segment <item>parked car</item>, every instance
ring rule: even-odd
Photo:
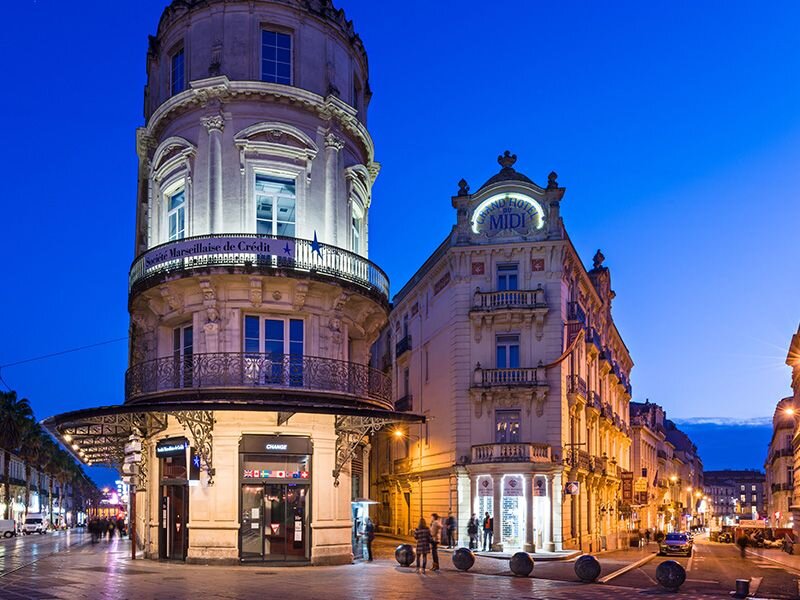
[[[16,524],[14,520],[10,519],[0,519],[0,537],[7,538],[11,537],[16,536]]]
[[[680,532],[674,532],[672,533],[668,533],[663,541],[659,544],[659,555],[663,556],[673,554],[691,556],[693,547],[693,543],[686,533]]]
[[[45,534],[47,530],[47,526],[42,515],[29,515],[25,520],[21,531],[26,535],[36,533],[41,534]]]

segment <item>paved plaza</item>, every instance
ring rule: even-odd
[[[441,553],[442,571],[421,573],[397,565],[391,554],[396,540],[378,538],[375,562],[358,562],[350,566],[320,567],[239,566],[229,567],[177,564],[144,560],[131,561],[129,541],[116,539],[92,545],[86,535],[61,533],[40,537],[0,541],[0,600],[42,599],[112,599],[128,600],[200,598],[209,599],[289,598],[293,600],[316,599],[336,600],[341,599],[479,598],[487,600],[505,598],[562,600],[613,598],[622,600],[663,596],[704,599],[728,597],[735,571],[729,574],[730,581],[712,578],[719,576],[697,565],[711,560],[706,551],[723,547],[706,544],[687,567],[689,580],[680,593],[672,594],[659,588],[652,579],[658,557],[606,584],[581,584],[575,580],[572,560],[537,562],[532,578],[515,578],[508,570],[508,561],[478,556],[475,566],[467,573],[453,569],[449,553]],[[760,573],[761,598],[796,598],[797,572],[792,564],[780,565],[760,556],[738,557],[733,547],[727,547],[742,569],[771,569]],[[600,555],[604,576],[653,553],[650,548]],[[766,573],[773,573],[770,585],[766,584]]]

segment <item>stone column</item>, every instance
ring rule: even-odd
[[[534,527],[534,506],[533,483],[533,474],[527,473],[523,475],[524,484],[523,487],[525,495],[526,513],[525,539],[523,549],[525,552],[535,552]]]
[[[543,536],[544,550],[550,552],[554,551],[555,547],[553,541],[553,526],[552,528],[553,511],[552,507],[553,501],[553,476],[548,474],[545,478],[546,486],[547,509],[545,517],[543,520],[544,526]]]
[[[325,238],[322,242],[334,245],[338,245],[338,221],[336,197],[337,168],[338,156],[339,151],[344,147],[344,141],[332,133],[328,133],[325,138]]]
[[[502,552],[503,548],[502,539],[502,475],[492,474],[493,486],[493,541],[492,550]]]
[[[556,472],[551,477],[551,499],[550,503],[551,509],[551,523],[554,551],[559,551],[563,550],[562,513],[562,472]]]
[[[209,220],[208,225],[210,233],[221,233],[223,229],[222,189],[222,133],[224,126],[224,119],[222,115],[215,115],[202,119],[202,123],[208,131],[209,137],[208,160],[208,184]]]

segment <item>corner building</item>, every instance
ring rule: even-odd
[[[507,152],[497,159],[502,169],[472,194],[465,180],[452,200],[456,222],[451,232],[395,297],[389,326],[375,352],[392,366],[396,408],[426,415],[426,424],[385,437],[373,452],[373,492],[381,504],[377,525],[389,532],[407,534],[421,514],[427,518],[433,512],[457,517],[459,542],[466,545],[468,521],[472,513],[493,515],[493,550],[592,550],[617,547],[630,520],[632,495],[623,498],[621,480],[630,473],[629,376],[633,363],[611,316],[612,291],[609,271],[599,250],[591,270],[585,269],[564,228],[559,209],[565,192],[552,172],[544,188],[513,168],[517,157]]]
[[[367,497],[368,435],[386,423],[414,417],[394,414],[389,377],[369,367],[369,350],[388,319],[388,279],[368,258],[369,216],[372,184],[379,171],[366,121],[369,92],[367,57],[350,21],[327,0],[175,0],[165,10],[148,48],[144,127],[137,131],[139,166],[134,259],[129,275],[130,347],[124,405],[58,415],[46,422],[86,463],[122,463],[135,486],[135,521],[139,545],[150,558],[207,562],[282,561],[334,564],[353,560],[351,499]]]

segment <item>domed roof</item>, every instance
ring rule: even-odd
[[[523,182],[536,185],[532,180],[523,174],[516,171],[513,166],[517,160],[517,156],[510,153],[507,149],[502,156],[498,156],[497,161],[502,167],[500,171],[485,182],[478,191],[496,183],[515,181]]]

